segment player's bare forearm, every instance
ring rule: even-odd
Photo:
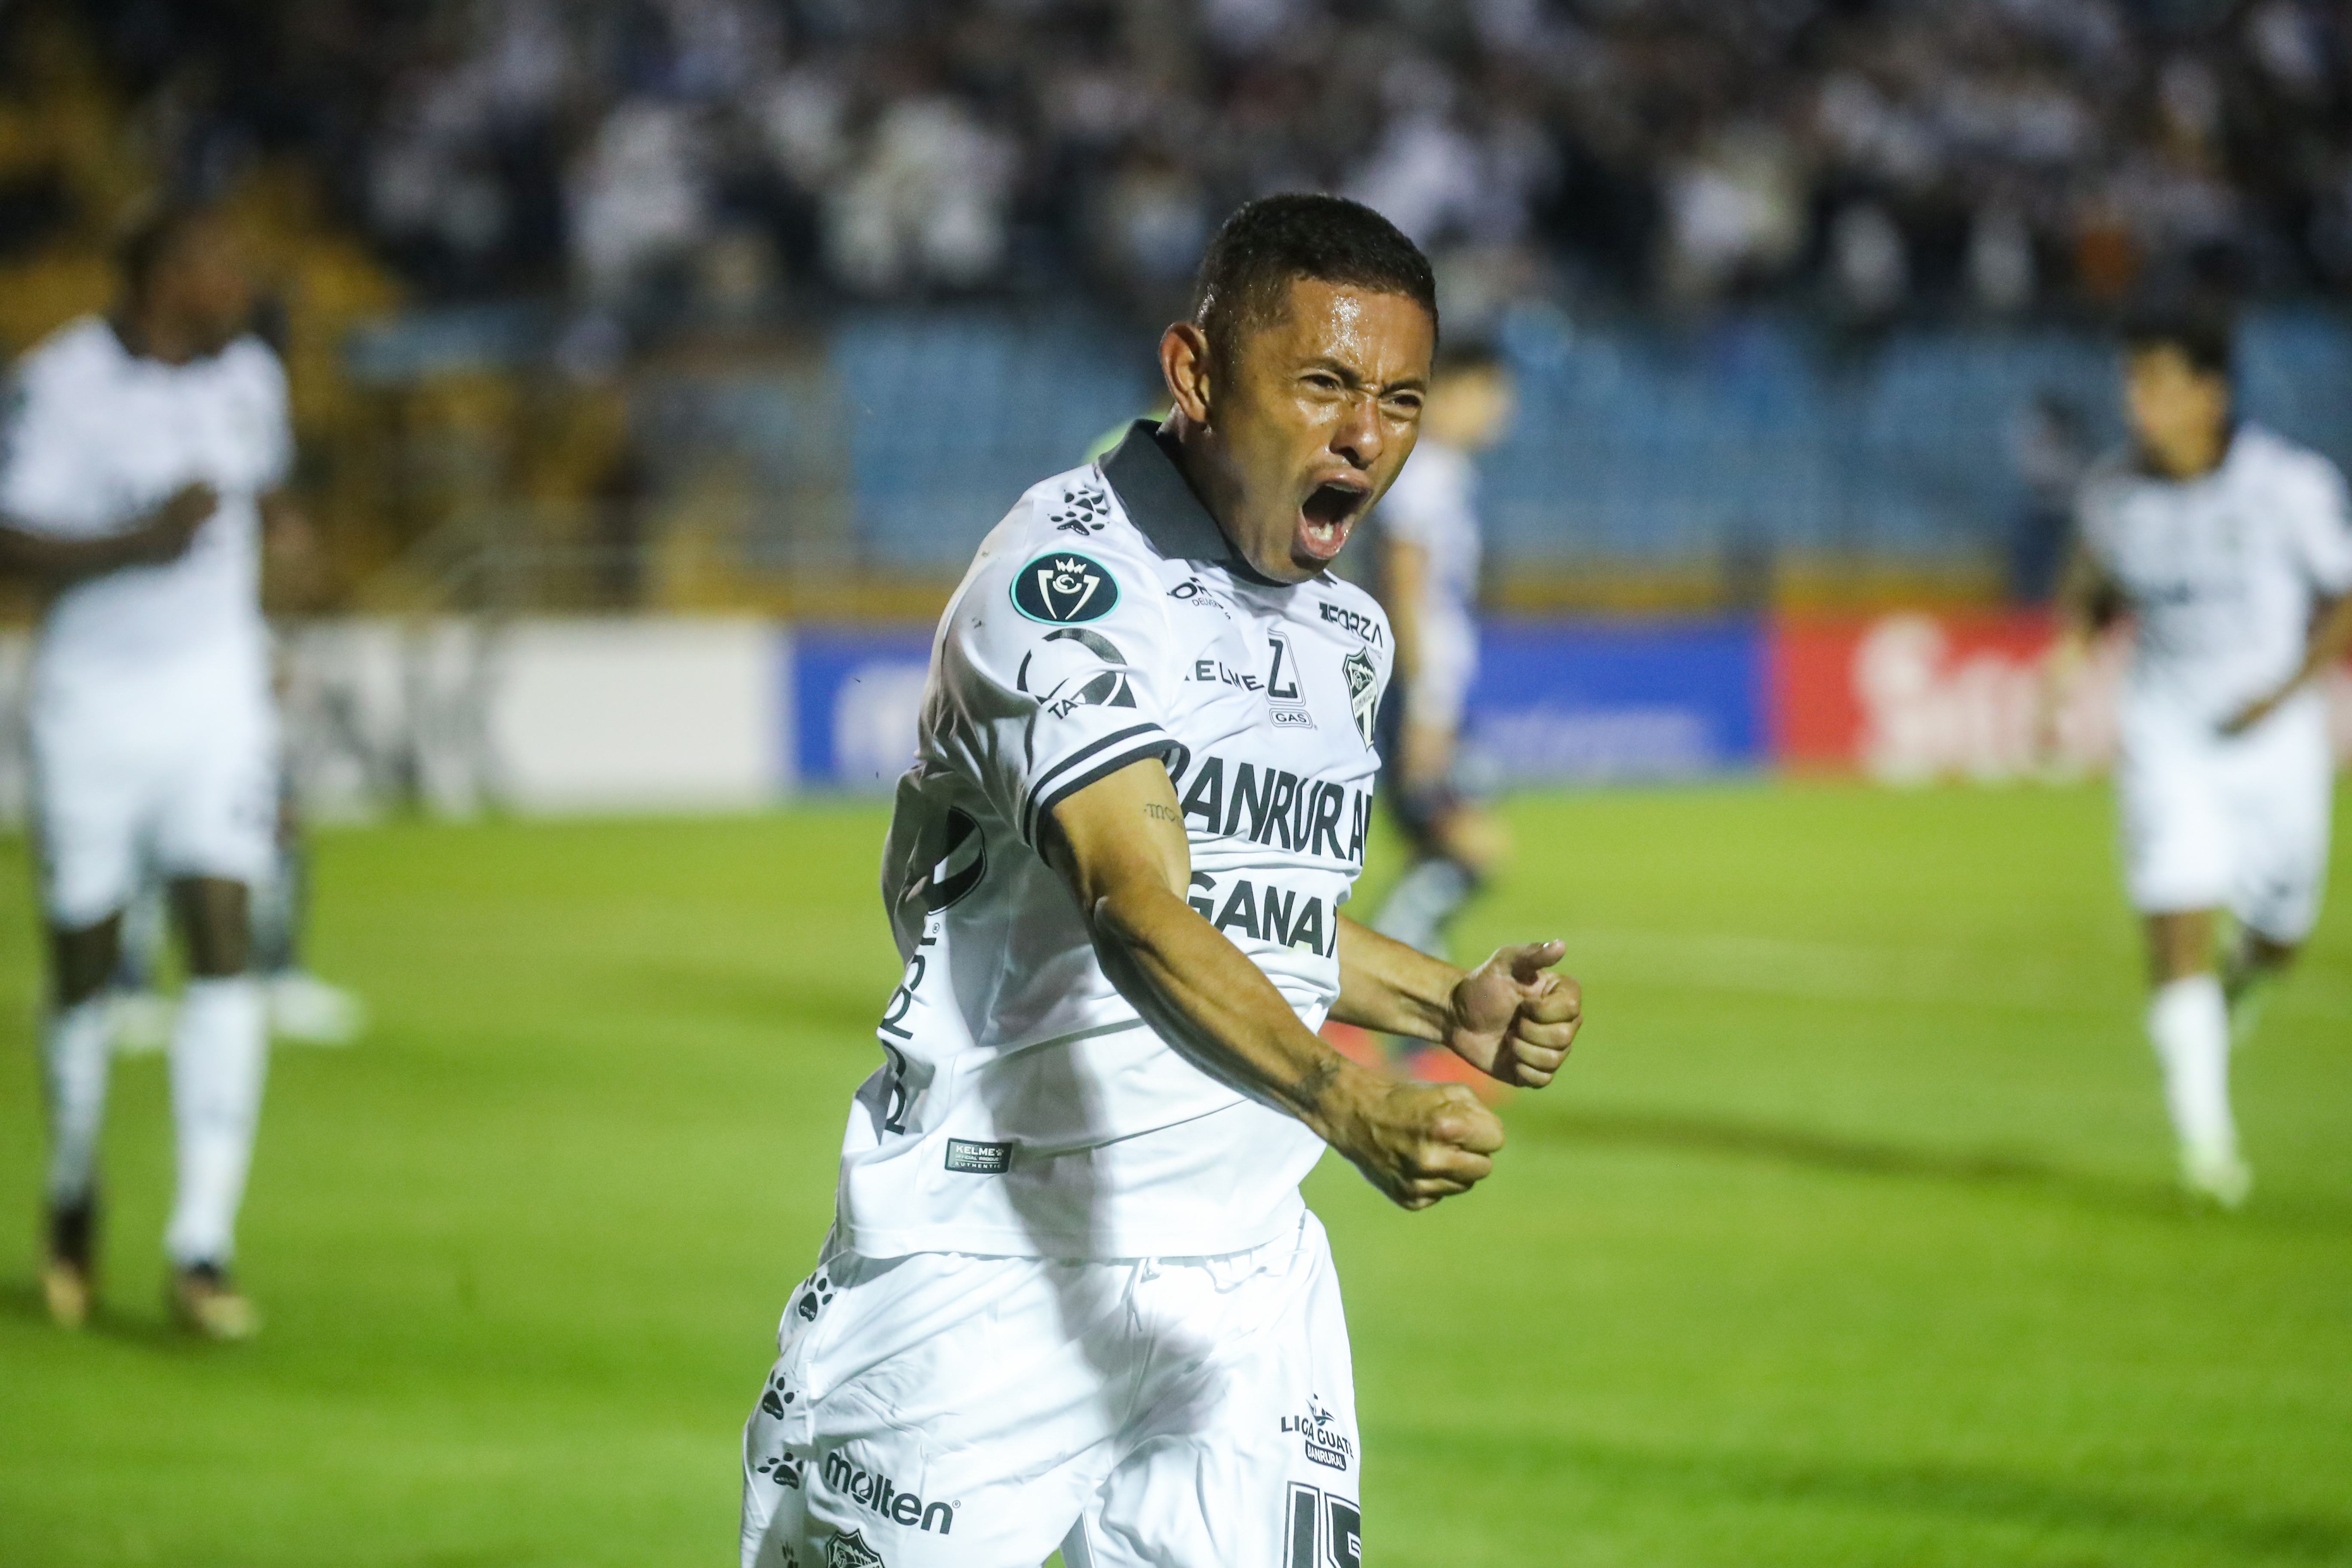
[[[1211,1074],[1296,1116],[1355,1163],[1396,1203],[1414,1209],[1465,1190],[1492,1170],[1488,1155],[1501,1145],[1500,1123],[1460,1087],[1401,1083],[1350,1063],[1307,1029],[1262,971],[1185,901],[1191,858],[1174,792],[1162,765],[1138,763],[1089,786],[1056,807],[1047,855],[1077,898],[1108,976],[1164,1038]]]
[[[1424,547],[1392,539],[1387,544],[1383,564],[1383,607],[1389,616],[1393,649],[1392,680],[1408,684],[1418,677],[1421,667],[1420,612],[1426,586],[1429,553]]]
[[[136,565],[157,564],[174,559],[186,549],[195,530],[215,507],[216,498],[208,486],[188,486],[122,532],[83,538],[61,538],[0,522],[0,572],[33,578],[48,588],[58,588]]]
[[[2297,686],[2315,679],[2352,654],[2352,593],[2336,598],[2319,617],[2310,638],[2305,658],[2294,682]]]
[[[2043,661],[2035,716],[2034,732],[2037,748],[2044,757],[2055,756],[2061,746],[2061,714],[2073,697],[2114,595],[2111,584],[2088,551],[2078,543],[2070,556],[2054,597],[2053,609],[2055,625],[2053,643]]]
[[[1388,937],[1343,915],[1339,921],[1339,953],[1342,986],[1330,1016],[1340,1022],[1382,1033],[1438,1043],[1445,1039],[1452,1015],[1453,994],[1466,972]]]
[[[2305,655],[2294,672],[2276,688],[2254,699],[2221,723],[2221,731],[2226,735],[2240,735],[2258,724],[2294,698],[2304,688],[2352,652],[2352,593],[2334,600],[2316,620],[2307,641]]]

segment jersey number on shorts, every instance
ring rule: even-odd
[[[1288,1489],[1286,1527],[1289,1533],[1284,1568],[1361,1568],[1361,1520],[1359,1506],[1335,1494],[1328,1496],[1313,1486],[1293,1482]]]

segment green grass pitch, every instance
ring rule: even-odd
[[[2260,1185],[2242,1215],[2194,1214],[2176,1200],[2103,793],[1756,786],[1521,800],[1517,868],[1462,931],[1465,947],[1559,933],[1588,988],[1591,1026],[1561,1083],[1507,1108],[1511,1142],[1490,1185],[1418,1217],[1390,1210],[1334,1159],[1309,1185],[1336,1240],[1359,1361],[1370,1560],[1379,1565],[2057,1567],[2352,1563],[2352,879],[2239,1069],[2241,1111]],[[383,826],[320,836],[317,963],[373,1001],[379,1027],[358,1049],[279,1051],[245,1229],[245,1273],[271,1323],[250,1347],[194,1346],[163,1330],[156,1250],[169,1166],[161,1064],[121,1063],[107,1159],[114,1201],[104,1318],[77,1338],[46,1326],[31,1284],[39,1136],[29,897],[0,899],[0,996],[16,1045],[0,1053],[0,1183],[21,1238],[0,1253],[0,1563],[49,1568],[100,1564],[637,1568],[732,1562],[737,1427],[771,1355],[772,1324],[822,1236],[846,1095],[876,1060],[870,1026],[896,974],[873,887],[881,812],[847,806],[727,821]]]

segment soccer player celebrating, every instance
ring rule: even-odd
[[[277,762],[267,637],[258,598],[259,534],[291,454],[284,381],[277,357],[245,330],[251,300],[231,235],[205,211],[173,207],[151,217],[126,245],[121,310],[68,323],[19,363],[0,473],[0,512],[34,561],[72,549],[121,555],[113,568],[54,571],[31,677],[29,714],[43,904],[50,932],[50,1007],[42,1030],[50,1135],[45,1297],[57,1321],[78,1326],[93,1302],[99,1203],[96,1166],[110,1054],[106,988],[115,965],[121,913],[149,860],[167,876],[190,971],[170,1050],[178,1186],[166,1236],[174,1315],[194,1332],[225,1340],[251,1334],[257,1318],[228,1273],[265,1073],[264,1000],[248,971],[247,888],[269,868]],[[184,554],[163,546],[196,530]]]
[[[1106,458],[1034,486],[983,543],[938,628],[916,763],[900,782],[882,881],[905,973],[878,1025],[886,1062],[855,1097],[831,1237],[784,1317],[778,1359],[745,1430],[742,1560],[748,1568],[1037,1563],[1059,1546],[1072,1563],[1251,1568],[1360,1561],[1359,1456],[1347,1332],[1325,1236],[1297,1191],[1328,1142],[1402,1207],[1422,1209],[1488,1175],[1502,1128],[1464,1086],[1402,1083],[1349,1063],[1315,1036],[1324,1016],[1444,1045],[1505,1082],[1540,1087],[1561,1067],[1580,1015],[1557,942],[1507,947],[1466,974],[1340,917],[1370,823],[1374,719],[1392,647],[1377,603],[1326,570],[1402,465],[1416,436],[1438,323],[1428,263],[1384,218],[1337,197],[1283,195],[1245,205],[1221,228],[1201,267],[1192,317],[1166,330],[1160,354],[1173,408],[1161,426],[1139,421]]]
[[[1456,790],[1457,746],[1465,700],[1478,663],[1475,608],[1482,549],[1475,502],[1475,456],[1499,439],[1514,414],[1514,389],[1507,367],[1490,346],[1450,346],[1438,355],[1414,454],[1373,518],[1381,545],[1379,595],[1393,633],[1396,681],[1382,707],[1381,749],[1391,768],[1391,810],[1412,846],[1412,861],[1373,920],[1374,929],[1410,946],[1438,953],[1447,926],[1506,848],[1501,826]]]
[[[2154,994],[2146,1018],[2179,1140],[2180,1179],[2192,1194],[2234,1208],[2251,1189],[2227,1094],[2233,1006],[2242,1029],[2253,990],[2285,968],[2315,922],[2325,878],[2332,774],[2324,705],[2315,679],[2352,645],[2352,534],[2343,476],[2325,458],[2234,417],[2230,321],[2215,309],[2145,311],[2126,326],[2123,381],[2133,447],[2093,468],[2080,494],[2080,542],[2060,596],[2061,636],[2051,663],[2053,707],[2074,679],[2100,625],[2117,610],[2135,619],[2134,651],[2122,697],[2117,779],[2129,895],[2145,920]],[[2226,910],[2236,921],[2227,954],[2217,953],[2217,916]]]

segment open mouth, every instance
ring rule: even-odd
[[[1305,552],[1316,560],[1328,561],[1335,557],[1346,542],[1353,523],[1368,499],[1370,490],[1338,482],[1325,482],[1315,489],[1301,505],[1298,541]]]

